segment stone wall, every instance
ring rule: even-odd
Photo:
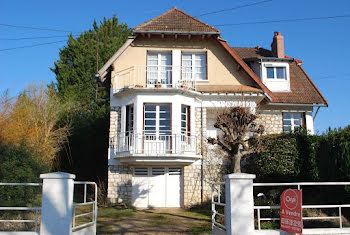
[[[130,167],[123,165],[119,165],[115,166],[109,166],[108,169],[108,193],[107,197],[109,202],[113,204],[125,204],[129,206],[131,206],[132,202],[132,171]]]
[[[263,125],[265,129],[264,134],[278,134],[282,132],[283,130],[283,124],[282,113],[259,113],[258,116],[257,123]]]
[[[109,137],[111,138],[116,136],[117,132],[120,132],[121,130],[121,108],[119,107],[111,107],[110,116],[110,122]]]
[[[184,168],[184,199],[183,197],[184,203],[184,207],[188,207],[201,203],[201,165],[197,165],[193,164],[192,165],[186,166]],[[211,199],[211,187],[204,178],[203,183],[204,184],[203,191],[203,200],[204,202]]]

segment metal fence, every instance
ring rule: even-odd
[[[18,211],[31,211],[35,212],[35,219],[0,219],[0,223],[33,223],[35,224],[34,229],[35,232],[38,232],[39,216],[40,211],[41,213],[41,207],[29,207],[21,206],[23,207],[15,206],[0,206],[0,211],[13,211],[11,212]],[[0,186],[25,186],[38,187],[42,186],[42,183],[0,183]]]
[[[73,206],[73,215],[72,230],[75,231],[92,225],[96,225],[97,217],[97,213],[98,209],[97,204],[97,184],[94,182],[88,182],[76,181],[75,180],[74,185],[84,185],[83,202],[79,203],[74,203]],[[93,199],[89,201],[87,197],[88,187],[90,185],[92,186],[94,190],[94,194]],[[77,210],[80,206],[81,210],[83,206],[89,206],[90,204],[93,208],[91,210],[87,212],[83,212],[79,214],[77,214]],[[91,221],[82,222],[81,224],[77,225],[76,220],[78,218],[87,217],[89,216],[92,215]]]
[[[338,208],[338,216],[324,216],[314,217],[316,216],[310,217],[302,217],[303,220],[339,220],[339,228],[343,228],[342,213],[342,208],[350,208],[350,204],[341,204],[337,205],[302,205],[302,209],[315,209]],[[302,182],[298,183],[254,183],[253,186],[256,187],[275,187],[288,186],[295,187],[301,190],[302,186],[345,186],[350,185],[350,182]],[[254,208],[257,212],[257,216],[258,230],[261,230],[261,221],[279,221],[281,218],[271,217],[261,217],[261,210],[279,210],[281,206],[272,206],[267,205],[263,206],[254,206]]]
[[[219,183],[214,183],[212,186],[211,194],[212,200],[212,230],[213,228],[213,231],[215,226],[221,229],[226,230],[226,228],[224,222],[223,222],[225,218],[225,205],[226,207],[225,198],[225,191],[224,193],[225,187],[224,188],[225,184],[224,182],[217,182]],[[217,220],[215,216],[218,216],[222,219]]]

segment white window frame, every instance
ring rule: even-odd
[[[208,75],[207,56],[207,52],[205,51],[191,52],[185,51],[181,51],[181,63],[182,69],[181,76],[181,80],[185,80],[183,74],[184,73],[183,71],[185,67],[183,64],[183,55],[191,55],[191,78],[189,79],[193,80],[195,79],[195,75],[196,73],[194,68],[199,68],[197,66],[193,66],[193,62],[195,59],[195,55],[204,55],[205,61],[205,67],[204,65],[205,70],[204,75],[205,75],[205,79],[197,78],[196,81],[208,81]],[[199,67],[200,68],[203,68],[203,66],[202,66]]]
[[[157,83],[160,83],[169,86],[172,84],[172,68],[173,60],[172,51],[147,51],[146,59],[147,65],[146,64],[147,72],[147,83],[148,83],[148,80],[156,80]],[[149,65],[148,62],[148,57],[150,54],[157,55],[157,65]],[[149,74],[148,68],[150,68],[151,67],[156,67],[157,69],[157,75],[156,79],[150,78],[148,72]],[[161,65],[161,56],[164,55],[170,55],[170,65]],[[162,72],[164,72],[166,73],[167,83],[162,83],[161,78]],[[154,85],[154,84],[146,84],[149,85]],[[168,71],[167,68],[170,67],[170,68]],[[164,68],[165,68],[165,70],[161,69]]]
[[[144,117],[144,133],[148,135],[147,131],[146,128],[146,120],[154,120],[155,122],[155,132],[154,134],[156,137],[158,139],[160,135],[160,132],[165,131],[169,131],[169,134],[166,135],[171,135],[172,129],[172,125],[171,121],[172,117],[171,118],[172,112],[172,104],[168,103],[144,103],[144,109],[143,113]],[[170,123],[170,127],[169,130],[160,130],[160,120],[161,122],[160,113],[160,107],[161,105],[165,105],[169,106]],[[154,111],[146,111],[146,105],[152,105],[156,107],[156,110]],[[146,118],[146,112],[156,113],[155,118]],[[149,135],[152,135],[151,132]]]
[[[282,115],[282,124],[283,132],[288,133],[288,132],[292,132],[296,130],[296,128],[303,127],[305,126],[304,119],[305,112],[283,112]],[[291,119],[286,119],[291,121],[290,127],[292,128],[290,129],[285,131],[284,128],[285,126],[289,126],[290,125],[284,125],[284,120],[286,120],[284,117],[285,114],[287,114],[291,115]],[[300,125],[295,125],[294,122],[296,120],[298,120],[298,118],[295,118],[295,115],[300,115]]]

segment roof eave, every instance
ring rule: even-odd
[[[147,30],[143,31],[139,30],[136,30],[132,32],[135,34],[149,34],[147,33],[156,34],[182,34],[189,35],[187,34],[200,35],[220,35],[220,32],[209,32],[201,31],[203,32],[191,31],[155,31]]]

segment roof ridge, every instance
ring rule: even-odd
[[[175,7],[174,6],[174,10],[176,10],[180,12],[185,15],[186,15],[200,23],[204,24],[209,27],[210,27],[215,30],[219,32],[220,32],[220,30],[206,23],[191,15],[187,13],[182,10]]]
[[[157,19],[171,11],[176,9],[178,8],[174,7],[172,8],[158,16],[154,17],[156,18],[151,18],[151,19],[144,22],[134,27],[133,30],[138,27],[141,27],[146,25],[152,21]]]

